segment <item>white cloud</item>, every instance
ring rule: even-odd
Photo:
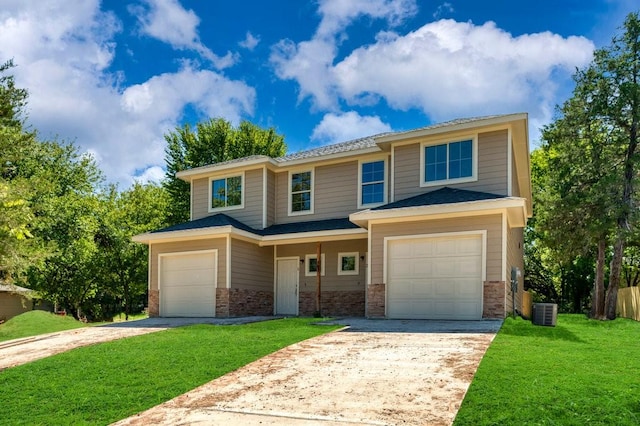
[[[391,127],[386,123],[382,122],[380,118],[376,116],[362,116],[353,110],[348,112],[338,114],[330,113],[326,114],[318,125],[313,129],[312,139],[324,143],[333,143],[356,139],[362,137],[392,131]]]
[[[321,21],[312,40],[295,43],[284,39],[272,47],[271,62],[279,79],[296,81],[299,86],[299,101],[310,98],[313,110],[338,112],[345,104],[352,106],[373,106],[382,102],[396,110],[420,109],[433,120],[445,120],[458,117],[521,111],[528,111],[534,120],[546,120],[557,101],[559,86],[570,84],[570,76],[576,68],[586,65],[592,59],[593,43],[584,37],[564,37],[548,32],[513,36],[490,21],[482,25],[445,19],[429,23],[405,35],[394,32],[391,25],[413,14],[410,2],[377,2],[376,7],[364,6],[362,2],[342,2],[337,0],[322,2],[319,7]],[[353,50],[337,63],[338,42],[337,35],[344,31],[348,35],[348,24],[356,17],[382,18],[379,9],[389,11],[392,3],[397,11],[388,21],[389,29],[377,33],[375,42]],[[452,10],[451,4],[443,3],[440,11]]]
[[[152,182],[153,183],[160,183],[163,179],[165,174],[165,170],[158,166],[153,166],[148,168],[141,173],[135,177],[135,181],[144,184]]]
[[[200,20],[193,10],[185,10],[177,0],[144,0],[145,5],[130,6],[129,11],[138,19],[140,26],[140,31],[144,34],[169,44],[175,49],[184,50],[193,50],[212,62],[217,69],[222,69],[232,66],[237,60],[237,56],[228,51],[223,57],[215,54],[201,42],[198,32]]]
[[[242,82],[232,80],[214,71],[197,69],[193,64],[184,63],[182,68],[174,72],[157,75],[138,85],[122,87],[123,76],[106,71],[114,58],[114,36],[120,29],[120,23],[113,15],[99,11],[99,2],[82,0],[59,2],[33,0],[14,4],[0,12],[0,58],[14,58],[17,67],[12,70],[18,86],[29,89],[28,122],[43,138],[72,137],[81,150],[92,154],[109,180],[128,187],[140,170],[150,170],[142,175],[152,180],[164,162],[164,134],[178,125],[186,105],[192,105],[195,111],[207,116],[221,116],[237,123],[243,116],[252,114],[255,102],[255,90]]]
[[[353,21],[361,17],[366,16],[377,19],[384,19],[392,27],[399,24],[417,12],[417,7],[414,0],[356,0],[347,2],[340,0],[326,0],[319,3],[319,12],[322,17],[321,21],[312,40],[296,43],[288,39],[282,40],[272,47],[270,60],[278,77],[284,80],[297,80],[300,85],[299,101],[309,96],[313,99],[315,107],[322,109],[328,109],[337,110],[336,96],[333,92],[334,80],[333,71],[333,64],[339,42],[343,37],[346,30]]]
[[[478,111],[504,112],[524,109],[538,116],[552,103],[557,88],[554,78],[558,72],[567,75],[590,61],[594,46],[591,41],[581,37],[564,37],[548,32],[514,37],[489,22],[481,26],[449,20],[440,20],[426,25],[404,36],[387,34],[375,44],[357,49],[335,66],[335,91],[349,103],[358,103],[361,96],[380,96],[395,109],[419,108],[431,117],[442,119],[454,116],[477,115]]]
[[[260,42],[260,37],[258,36],[254,36],[251,32],[247,31],[245,39],[239,43],[240,46],[252,52],[255,48]]]
[[[433,14],[433,18],[436,19],[440,19],[443,15],[450,14],[454,12],[454,9],[452,4],[448,2],[444,2],[437,7],[435,12]]]

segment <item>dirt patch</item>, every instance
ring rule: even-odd
[[[288,347],[141,414],[117,423],[119,425],[221,423],[232,422],[239,424],[312,424],[318,421],[324,424],[362,424],[451,425],[479,362],[495,334],[335,332]]]

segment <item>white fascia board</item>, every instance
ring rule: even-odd
[[[264,236],[259,244],[261,246],[270,246],[272,245],[313,242],[334,241],[345,240],[362,239],[367,238],[368,233],[366,229],[358,228],[354,228],[352,229],[341,229],[335,230],[297,233],[281,234],[278,235]]]
[[[376,137],[375,139],[378,144],[383,144],[401,141],[405,139],[435,135],[442,133],[447,133],[464,130],[473,130],[482,127],[505,124],[514,121],[527,119],[527,113],[516,113],[489,118],[476,120],[445,126],[437,126],[432,128],[412,130],[405,132],[397,133]]]
[[[426,206],[406,207],[382,210],[366,210],[354,213],[349,216],[350,221],[362,227],[367,227],[369,221],[378,220],[407,218],[417,216],[426,216],[454,214],[463,214],[491,210],[509,209],[518,208],[525,212],[524,208],[526,204],[526,200],[518,197],[507,197],[498,199],[488,200],[472,201],[461,203],[452,203]]]
[[[219,165],[216,164],[184,170],[176,173],[176,177],[186,181],[190,181],[198,176],[203,177],[215,172],[227,171],[233,169],[242,169],[253,166],[260,165],[269,165],[276,168],[279,165],[272,158],[266,157],[264,158],[256,158],[244,161],[235,162]]]
[[[149,233],[141,234],[131,237],[134,242],[149,244],[154,243],[200,239],[225,236],[230,234],[247,239],[260,241],[260,236],[246,231],[241,230],[229,225],[227,226],[221,226],[193,229],[154,233]]]

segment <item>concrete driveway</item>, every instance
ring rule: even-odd
[[[480,361],[501,325],[502,321],[407,321],[354,319],[335,322],[347,326],[343,331],[334,332],[292,345],[145,412],[121,421],[115,425],[136,425],[159,424],[173,425],[214,424],[270,425],[336,425],[353,424],[376,425],[451,425]]]

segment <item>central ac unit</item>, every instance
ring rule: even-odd
[[[557,304],[551,303],[534,303],[533,306],[532,319],[532,323],[536,325],[549,326],[556,326],[557,316]]]

